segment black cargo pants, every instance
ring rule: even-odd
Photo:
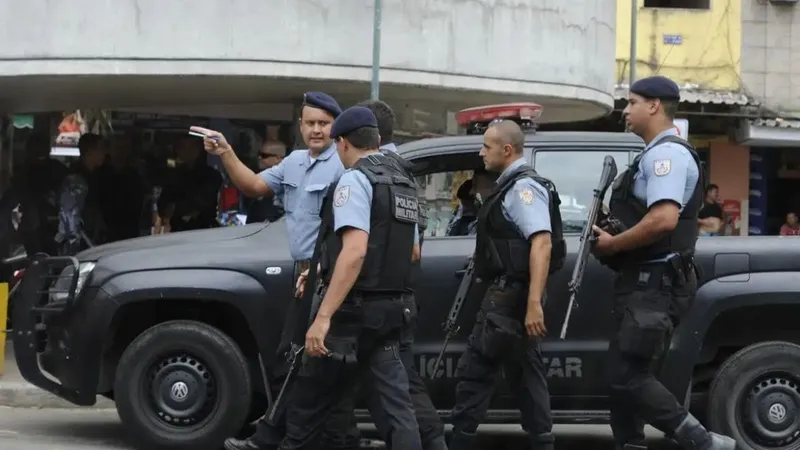
[[[400,358],[397,337],[405,320],[405,307],[401,298],[382,300],[348,300],[334,316],[326,343],[329,349],[341,355],[355,355],[357,362],[349,363],[333,358],[307,358],[301,371],[295,380],[287,401],[287,405],[284,435],[277,448],[282,450],[297,449],[319,449],[316,438],[323,430],[331,412],[351,385],[353,379],[363,379],[378,396],[378,407],[388,418],[393,448],[415,450],[421,450],[420,438],[408,389],[408,379]],[[264,424],[264,433],[258,443],[267,447],[275,445],[277,437],[281,434],[278,428]]]
[[[689,310],[697,288],[697,278],[692,265],[677,269],[669,262],[646,264],[623,270],[617,276],[615,281],[614,332],[609,344],[607,367],[609,371],[611,425],[615,440],[620,445],[628,444],[643,445],[645,437],[644,426],[646,422],[665,433],[672,433],[685,418],[687,413],[681,403],[662,384],[656,377],[659,366],[668,349],[672,333],[683,315]]]
[[[423,446],[426,450],[433,440],[444,437],[444,425],[414,364],[413,344],[417,325],[417,317],[415,313],[404,329],[400,337],[399,346],[400,358],[406,371],[409,383],[409,392],[413,404]],[[341,402],[336,405],[326,426],[320,442],[323,450],[354,449],[358,448],[359,435],[354,411],[361,384],[354,381],[352,389],[343,396]],[[390,445],[390,434],[389,419],[379,406],[380,397],[370,389],[365,392],[367,396],[367,406],[380,437]],[[412,293],[404,297],[406,308],[416,312],[418,306]]]
[[[537,437],[542,436],[542,444],[552,443],[552,421],[545,369],[539,340],[528,338],[524,329],[524,318],[526,313],[528,288],[527,283],[512,282],[504,284],[490,284],[483,301],[476,322],[468,339],[467,348],[458,363],[456,376],[459,380],[456,389],[456,404],[452,412],[452,423],[455,434],[474,434],[485,417],[501,370],[518,400],[522,418],[522,427],[531,436],[532,442],[537,442]]]
[[[276,389],[280,389],[284,382],[289,368],[286,361],[287,352],[291,350],[301,306],[302,299],[295,298],[289,303],[285,316],[285,322],[277,352],[277,362],[270,376],[270,386]],[[276,446],[285,434],[286,416],[285,412],[288,406],[289,392],[293,388],[297,380],[290,380],[283,402],[283,406],[274,419],[273,424],[267,423],[265,415],[256,422],[255,432],[251,438],[255,443],[264,446]],[[336,422],[337,414],[332,414],[330,419],[325,428],[325,436],[331,435],[336,437],[324,450],[350,450],[359,448],[360,436],[357,424],[353,419],[353,426],[345,433],[338,433],[342,426]],[[293,280],[297,280],[300,274],[310,267],[311,260],[299,260],[294,263]],[[277,396],[279,391],[274,389],[273,396]],[[334,431],[327,431],[329,428]]]

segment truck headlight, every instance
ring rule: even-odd
[[[50,302],[66,301],[74,269],[73,265],[67,265],[62,271],[54,285],[50,289]],[[89,276],[95,267],[95,262],[83,262],[79,264],[78,276],[75,293],[76,299],[82,290]]]

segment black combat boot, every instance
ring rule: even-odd
[[[423,450],[448,450],[444,436],[440,436],[427,442],[423,442]]]
[[[554,442],[555,438],[553,433],[543,433],[543,434],[531,436],[531,450],[554,450]]]
[[[449,441],[448,450],[472,450],[475,441],[477,437],[477,433],[468,433],[461,431],[455,430]]]
[[[233,438],[229,438],[224,441],[224,450],[272,450],[277,447],[267,447],[259,445],[251,439],[246,439],[242,440]]]
[[[736,450],[736,441],[732,438],[707,431],[705,427],[692,415],[688,414],[684,421],[680,424],[672,435],[672,439],[685,449],[690,450]]]

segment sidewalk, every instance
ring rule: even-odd
[[[19,373],[14,356],[12,342],[7,342],[5,350],[5,373],[0,376],[0,406],[36,408],[83,408],[53,395],[26,382]],[[98,402],[91,408],[98,409],[115,407],[112,401],[103,397],[98,397]]]

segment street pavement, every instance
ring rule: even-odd
[[[115,411],[106,409],[69,409],[63,408],[51,409],[17,408],[0,407],[0,449],[17,450],[86,450],[101,449],[114,450],[133,450],[128,441]],[[578,426],[556,426],[558,450],[613,450],[608,426],[580,425]],[[518,427],[503,427],[481,430],[481,449],[501,450],[524,449],[524,441]],[[650,449],[663,449],[676,448],[657,438],[658,434],[651,429],[648,434],[654,439]]]

